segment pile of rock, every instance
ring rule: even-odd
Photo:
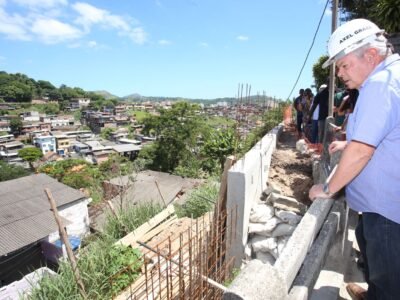
[[[258,259],[265,263],[273,264],[282,252],[291,235],[307,209],[307,206],[290,197],[283,196],[279,190],[270,184],[267,189],[264,191],[260,202],[253,207],[250,213],[249,233],[249,237],[245,252],[247,260],[254,259]]]

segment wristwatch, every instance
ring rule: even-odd
[[[329,185],[328,183],[324,183],[322,189],[325,194],[330,195],[331,195],[331,193],[329,189]]]

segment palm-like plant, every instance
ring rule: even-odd
[[[393,33],[400,32],[400,0],[378,0],[377,4],[373,9],[371,15],[372,18],[386,30],[389,34]]]

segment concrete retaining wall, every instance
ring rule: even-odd
[[[333,239],[340,230],[339,221],[344,211],[335,206],[335,212],[330,214],[334,199],[316,199],[307,211],[288,242],[282,253],[273,266],[259,262],[250,261],[233,282],[224,295],[223,299],[288,299],[290,294],[290,299],[307,299],[310,289],[312,289],[321,266],[325,262],[326,253]],[[236,266],[239,266],[244,254],[244,247],[247,241],[247,231],[250,209],[259,198],[268,178],[268,174],[271,156],[276,146],[276,138],[282,128],[276,128],[274,132],[264,137],[261,145],[257,144],[228,174],[228,210],[237,205],[238,209],[236,239],[236,245],[232,246],[228,254],[236,257]],[[318,165],[319,173],[318,182],[323,182],[332,169],[329,156],[325,155],[325,159]],[[299,278],[295,280],[304,262],[303,268]],[[318,235],[318,239],[313,249],[312,246]],[[311,265],[311,261],[315,261],[316,265]],[[268,163],[262,159],[269,159]],[[274,140],[268,136],[274,136]],[[326,222],[327,216],[330,216]],[[324,225],[324,229],[320,229]]]
[[[248,233],[247,235],[250,211],[261,195],[262,191],[266,188],[266,184],[268,177],[272,154],[276,147],[278,136],[283,131],[283,124],[280,124],[263,137],[241,160],[237,161],[228,172],[227,197],[227,211],[237,211],[237,214],[228,216],[228,218],[234,217],[236,224],[236,232],[232,233],[235,238],[234,242],[228,251],[228,257],[235,257],[235,267],[241,266],[241,261],[244,256],[244,249],[247,242]],[[232,224],[230,219],[227,224]]]

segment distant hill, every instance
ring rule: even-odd
[[[117,99],[121,98],[117,96],[112,94],[107,91],[103,90],[98,90],[100,91],[94,91],[92,92],[98,95],[102,96],[106,99],[108,100],[109,99]]]
[[[133,93],[133,94],[128,95],[121,98],[121,100],[126,101],[143,101],[145,97],[144,97],[137,93]]]

